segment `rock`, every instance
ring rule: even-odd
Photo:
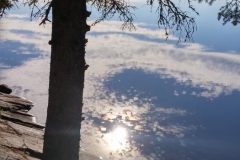
[[[0,87],[0,92],[4,93],[9,94],[12,92],[12,89],[10,88],[5,84],[1,84]]]
[[[31,127],[20,125],[9,121],[3,120],[0,119],[0,160],[32,160],[40,160],[42,156],[43,140],[44,130],[42,129],[31,128]],[[81,149],[79,149],[79,160],[101,160],[101,158],[95,155],[89,153]]]
[[[32,102],[20,97],[7,94],[0,92],[0,109],[2,110],[0,113],[0,160],[40,160],[42,155],[44,129],[43,125],[36,123],[35,118],[32,114],[27,113],[33,106]],[[83,150],[79,149],[79,160],[100,160],[101,158],[92,154],[88,153]]]
[[[0,159],[22,160],[29,159],[27,160],[32,160],[41,159],[41,155],[43,143],[43,130],[41,129],[36,129],[21,125],[9,121],[1,120],[0,121]]]
[[[0,92],[0,105],[4,111],[19,111],[26,112],[30,110],[33,106],[34,105],[33,102],[32,102],[21,97],[11,95],[3,93]]]
[[[23,160],[27,159],[30,160],[37,160],[41,159],[43,139],[44,127],[43,125],[36,123],[35,118],[32,114],[27,113],[33,106],[32,102],[20,97],[7,94],[0,92],[0,107],[1,111],[0,120],[0,159]]]

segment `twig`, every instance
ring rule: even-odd
[[[52,2],[49,2],[45,5],[49,4],[48,8],[46,9],[45,16],[39,25],[44,24],[46,24],[46,21],[51,22],[48,18],[49,14],[50,11],[52,6]]]

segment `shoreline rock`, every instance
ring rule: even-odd
[[[34,115],[27,113],[34,105],[33,102],[17,96],[15,96],[0,92],[0,151],[0,160],[37,160],[41,159],[42,154],[44,129],[45,128],[43,125],[36,123]],[[102,159],[94,155],[86,152],[80,149],[79,151],[81,160],[97,160]]]
[[[1,119],[4,120],[6,120],[15,123],[33,128],[40,129],[44,129],[44,126],[40,124],[36,123],[35,118],[32,114],[26,113],[34,106],[33,102],[30,101],[22,98],[22,97],[15,96],[3,93],[0,92],[0,106],[2,111],[1,115]]]
[[[35,118],[32,114],[26,113],[35,105],[30,101],[17,96],[15,96],[0,92],[0,105],[1,109],[0,126],[0,159],[25,159],[32,160],[41,159],[42,150],[43,142],[44,126],[40,124],[36,123]]]

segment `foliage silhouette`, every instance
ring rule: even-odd
[[[0,3],[0,17],[2,17],[5,13],[6,15],[6,10],[12,9],[11,8],[15,5],[13,3],[14,1],[5,0],[1,0]]]
[[[218,15],[218,20],[223,20],[223,25],[224,25],[231,21],[231,23],[235,26],[239,24],[240,22],[240,9],[239,11],[240,4],[239,0],[231,0],[230,2],[226,2],[226,5],[225,5],[221,7],[219,12]],[[217,0],[205,0],[205,2],[209,3],[209,5],[211,5]],[[203,2],[203,0],[198,0],[199,3]]]
[[[226,2],[226,5],[221,7],[220,10],[220,12],[218,14],[218,19],[219,21],[222,17],[223,18],[223,22],[224,26],[227,22],[231,21],[231,23],[235,26],[240,23],[240,10],[239,12],[240,2],[237,0],[233,0],[230,2]]]

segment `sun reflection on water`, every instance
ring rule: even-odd
[[[112,150],[116,150],[123,149],[127,147],[128,137],[127,129],[123,127],[119,126],[115,128],[114,129],[113,131],[106,134],[105,137],[106,140],[109,146]]]

